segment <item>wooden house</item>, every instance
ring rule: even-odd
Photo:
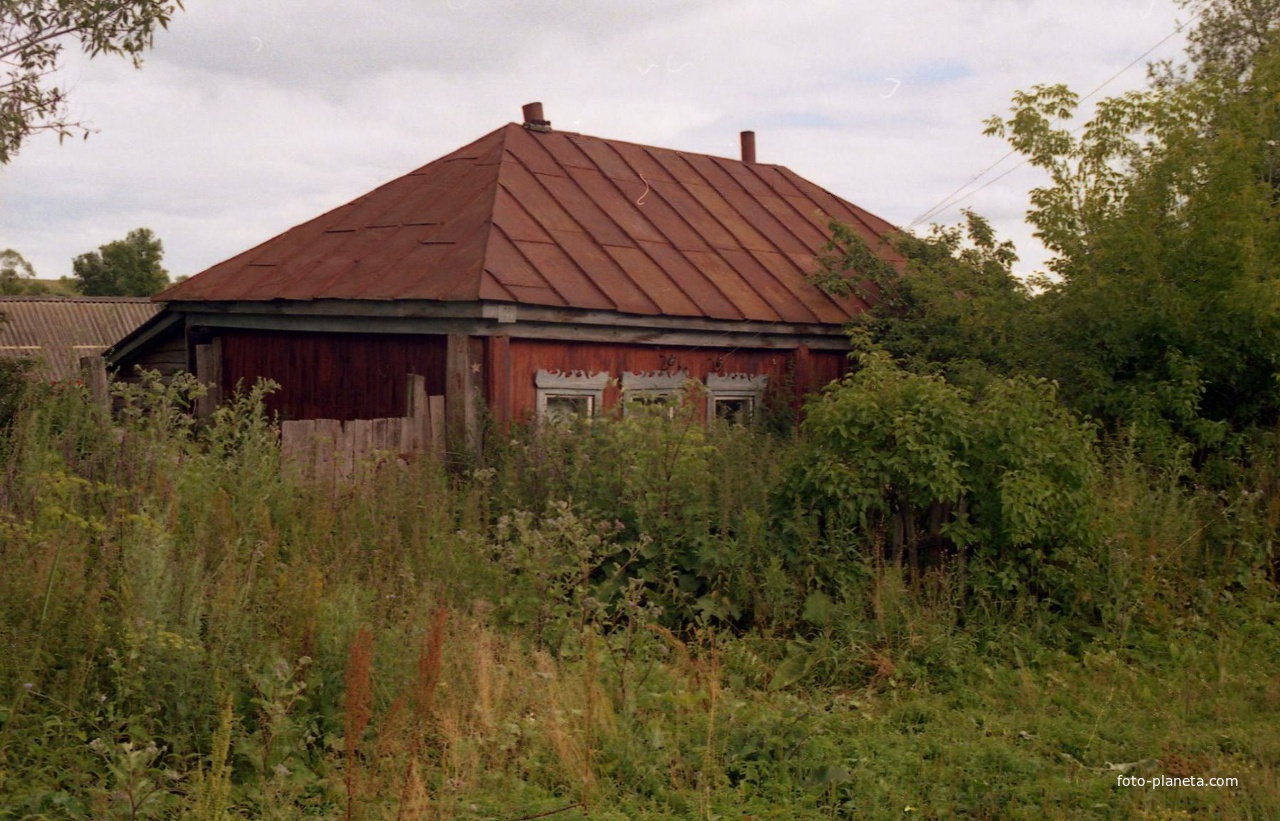
[[[505,125],[478,140],[186,280],[155,297],[167,306],[153,321],[116,344],[108,360],[121,371],[173,362],[175,353],[222,393],[263,376],[280,384],[270,406],[285,419],[359,419],[402,415],[406,404],[406,373],[425,376],[428,393],[444,395],[449,424],[471,427],[481,397],[501,424],[547,413],[597,413],[626,395],[661,396],[690,378],[707,386],[706,413],[754,413],[771,383],[794,392],[795,401],[845,372],[848,345],[841,326],[865,305],[857,299],[832,297],[808,281],[833,219],[849,224],[873,245],[894,226],[780,166],[755,162],[753,132],[743,132],[741,159],[728,159],[553,130],[535,102],[524,107],[524,122]]]

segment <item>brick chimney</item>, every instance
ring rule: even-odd
[[[523,127],[531,131],[544,132],[549,132],[552,130],[550,121],[544,119],[543,106],[541,102],[532,102],[524,105],[522,109],[524,118]]]
[[[755,131],[743,131],[740,133],[741,149],[741,160],[745,163],[756,163],[756,154]]]

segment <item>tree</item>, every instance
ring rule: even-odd
[[[1152,66],[1150,73],[1157,87],[1184,81],[1188,78],[1229,77],[1240,79],[1247,77],[1257,56],[1275,37],[1280,24],[1280,0],[1177,0],[1179,5],[1193,13],[1198,23],[1188,32],[1187,63],[1178,66],[1169,61],[1162,61]]]
[[[900,233],[886,242],[906,263],[892,264],[871,249],[855,231],[838,223],[831,226],[832,237],[819,260],[819,269],[812,279],[821,287],[840,295],[856,293],[870,308],[852,319],[849,328],[858,349],[883,348],[898,362],[916,373],[944,373],[951,381],[976,386],[992,376],[1016,373],[1024,353],[1021,329],[1032,306],[1030,289],[1011,272],[1016,258],[1012,244],[998,239],[988,221],[968,210],[963,228],[935,226],[928,238]]]
[[[1078,134],[1065,126],[1075,109],[1076,98],[1064,86],[1038,87],[1015,96],[1012,115],[990,121],[989,128],[1050,173],[1051,184],[1033,191],[1029,220],[1056,257],[1049,265],[1059,278],[1037,301],[1042,301],[1044,351],[1037,372],[1058,380],[1070,404],[1120,430],[1135,432],[1152,455],[1206,457],[1243,440],[1236,434],[1274,427],[1280,415],[1280,189],[1280,43],[1264,32],[1243,66],[1238,52],[1210,48],[1210,32],[1192,39],[1196,71],[1151,89],[1104,101]],[[1212,10],[1260,4],[1211,2]],[[1212,16],[1213,26],[1230,28],[1223,17]]]
[[[65,91],[53,81],[66,40],[75,39],[87,55],[114,54],[128,56],[139,67],[142,53],[152,45],[156,27],[165,28],[183,0],[0,0],[0,101],[0,165],[8,163],[28,137],[38,131],[51,131],[64,138],[73,134],[89,134],[84,124],[67,120]]]
[[[6,249],[0,252],[0,295],[40,294],[47,292],[43,284],[34,280],[35,274],[34,268],[20,253],[13,249]]]
[[[80,255],[73,260],[74,279],[80,292],[87,296],[151,296],[169,284],[168,274],[161,264],[164,249],[161,242],[148,228],[139,228],[129,232],[125,239],[103,244],[98,250]]]

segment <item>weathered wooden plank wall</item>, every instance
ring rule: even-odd
[[[446,337],[433,335],[309,333],[227,329],[218,332],[222,343],[222,374],[224,395],[229,396],[239,382],[249,386],[259,378],[270,378],[282,387],[266,399],[268,410],[277,413],[282,420],[330,418],[342,421],[394,417],[403,413],[407,402],[405,374],[413,373],[424,375],[429,395],[445,395]]]
[[[178,373],[188,371],[190,366],[186,339],[181,324],[162,335],[159,341],[150,346],[131,366],[119,370],[115,377],[117,381],[136,383],[140,381],[139,370],[159,372],[163,381],[167,383]]]
[[[361,470],[382,460],[424,453],[442,456],[444,449],[444,396],[426,394],[426,379],[412,374],[407,381],[408,415],[403,417],[355,420],[318,419],[285,421],[281,425],[282,460],[303,477],[322,484],[347,483],[359,477]]]

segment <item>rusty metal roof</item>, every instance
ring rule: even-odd
[[[77,373],[80,357],[98,354],[155,315],[162,307],[143,298],[22,296],[2,296],[0,303],[0,358],[36,358],[42,362],[42,373],[53,379],[65,379]]]
[[[395,300],[488,301],[621,312],[625,314],[838,325],[864,306],[855,298],[838,299],[807,281],[833,218],[849,224],[872,244],[895,227],[778,165],[747,162],[556,131],[531,131],[513,122],[452,153],[180,283],[155,297],[160,301]]]

